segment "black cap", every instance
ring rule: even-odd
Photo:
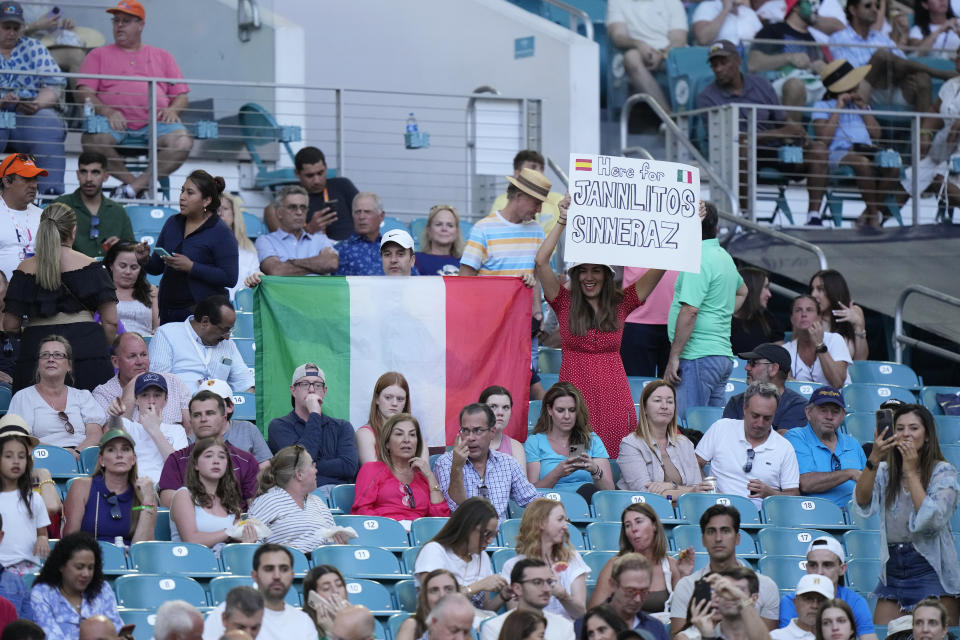
[[[791,367],[791,359],[788,351],[783,347],[773,343],[763,343],[755,347],[749,352],[738,354],[740,358],[745,360],[766,359],[779,365],[780,369],[785,373],[790,373]]]
[[[734,55],[739,57],[739,52],[736,46],[731,41],[724,39],[716,42],[711,45],[708,52],[708,61],[712,58],[719,56]]]

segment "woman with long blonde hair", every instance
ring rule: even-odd
[[[562,503],[546,498],[538,498],[529,504],[524,511],[516,541],[517,556],[505,562],[500,574],[509,582],[514,564],[524,557],[541,559],[551,568],[556,580],[552,587],[552,594],[549,602],[544,610],[574,620],[584,615],[586,608],[586,577],[591,570],[570,543],[567,517]]]
[[[415,265],[420,275],[456,275],[464,246],[458,213],[452,205],[438,204],[431,208],[419,242],[421,250],[415,253]]]
[[[383,374],[376,380],[370,406],[368,422],[356,431],[358,459],[360,465],[379,460],[378,443],[381,429],[389,418],[399,413],[410,413],[410,395],[409,386],[406,379],[401,373],[391,371]]]
[[[244,287],[244,280],[250,275],[258,272],[260,261],[254,244],[248,236],[244,215],[245,211],[242,198],[240,196],[225,192],[220,195],[220,205],[217,212],[220,218],[232,232],[237,242],[238,248],[238,277],[237,284],[229,289],[229,295],[232,300],[237,290]]]
[[[76,214],[68,205],[54,202],[42,212],[35,243],[36,254],[23,260],[14,272],[7,291],[3,319],[3,331],[15,334],[21,333],[20,355],[16,363],[13,387],[15,392],[34,383],[39,344],[50,334],[63,335],[74,347],[73,374],[77,388],[91,390],[110,379],[114,374],[108,347],[117,335],[117,298],[112,280],[104,266],[94,259],[72,249],[77,227]],[[27,317],[26,329],[22,325],[23,316]],[[98,312],[100,320],[96,323],[93,316]]]

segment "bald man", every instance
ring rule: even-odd
[[[343,608],[335,617],[331,637],[341,640],[373,640],[375,628],[374,617],[369,609],[361,605],[354,605]]]
[[[79,640],[117,640],[119,637],[116,631],[114,624],[109,618],[102,614],[98,614],[82,620],[79,626]]]

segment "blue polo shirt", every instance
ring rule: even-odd
[[[836,591],[836,597],[847,603],[850,607],[854,617],[858,637],[875,632],[872,616],[868,604],[864,598],[854,591],[842,585],[838,585]],[[781,598],[779,612],[779,628],[786,627],[797,615],[794,600],[796,594],[792,593]]]
[[[284,262],[292,259],[309,258],[319,255],[325,247],[333,247],[334,243],[329,237],[322,233],[312,234],[302,231],[299,237],[281,229],[258,237],[255,243],[260,263],[269,257],[275,257]]]
[[[852,437],[843,433],[837,433],[837,443],[833,453],[818,438],[809,424],[801,428],[790,429],[784,436],[795,449],[800,474],[815,472],[829,472],[834,470],[831,460],[832,453],[836,455],[840,462],[840,469],[857,469],[862,470],[865,466],[866,458],[860,443]],[[825,498],[844,508],[852,497],[856,483],[852,480],[848,480],[826,492],[806,495]]]

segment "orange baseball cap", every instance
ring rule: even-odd
[[[8,156],[0,162],[0,177],[8,175],[19,175],[26,178],[31,178],[39,176],[47,176],[48,172],[44,169],[38,167],[32,157],[24,154],[15,153]]]
[[[145,10],[141,3],[136,0],[121,0],[116,7],[107,9],[106,12],[113,14],[121,13],[133,16],[141,20],[145,20]]]

